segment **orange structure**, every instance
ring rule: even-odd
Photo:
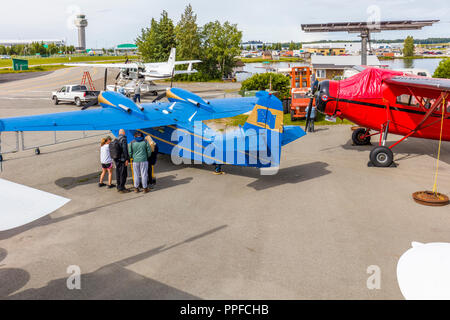
[[[86,70],[83,74],[81,82],[81,85],[89,86],[89,90],[94,91],[95,91],[94,83],[93,82],[90,73],[87,71]]]
[[[306,109],[310,101],[310,96],[309,98],[307,94],[311,87],[311,68],[304,66],[302,67],[293,67],[290,74],[291,78],[291,108],[290,106],[291,119],[292,121],[299,120],[306,117]]]

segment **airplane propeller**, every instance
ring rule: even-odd
[[[166,97],[167,95],[167,90],[165,91],[161,94],[160,94],[151,102],[154,103]]]
[[[311,116],[313,104],[315,96],[315,94],[318,88],[319,83],[316,79],[312,84],[311,89],[311,96],[310,101],[308,107],[308,111],[306,119],[305,129],[305,133],[307,131],[309,124],[311,120]]]
[[[89,108],[98,104],[98,100],[93,100],[89,102],[81,108],[81,110],[85,110]]]

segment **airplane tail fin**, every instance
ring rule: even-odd
[[[169,67],[170,67],[172,71],[174,67],[175,67],[176,57],[176,48],[172,48],[170,54],[168,61]]]
[[[262,162],[269,162],[261,167],[279,167],[282,146],[298,139],[307,134],[298,126],[284,126],[283,121],[284,115],[282,103],[277,97],[264,91],[257,93],[258,100],[246,123],[244,124],[243,129],[248,135],[253,132],[258,136],[256,148],[260,155],[259,157]],[[261,150],[267,151],[267,159],[261,158]]]

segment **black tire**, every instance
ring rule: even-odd
[[[392,150],[384,146],[378,146],[371,151],[370,155],[370,159],[373,165],[377,167],[388,167],[392,165],[393,161],[393,154]]]
[[[363,140],[362,138],[366,133],[367,130],[363,128],[359,128],[359,129],[353,131],[352,138],[354,144],[360,146],[365,145],[369,145],[371,141],[371,137],[370,136],[366,137]]]
[[[54,105],[58,105],[59,103],[58,98],[55,96],[54,95],[52,99],[54,104]]]
[[[76,97],[74,100],[75,105],[79,107],[82,105],[81,101],[79,97]]]

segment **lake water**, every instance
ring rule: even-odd
[[[424,69],[428,70],[432,75],[443,58],[431,58],[429,59],[402,59],[384,60],[380,60],[381,65],[387,65],[391,69],[413,68]],[[249,63],[244,66],[244,70],[247,73],[238,73],[236,76],[238,81],[243,81],[251,76],[256,73],[262,73],[266,72],[265,66],[270,66],[277,69],[282,68],[289,68],[297,66],[304,66],[310,64],[299,62],[300,63],[277,62],[269,64],[265,63]]]
[[[407,68],[413,68],[424,69],[428,70],[433,75],[442,58],[428,58],[426,59],[400,59],[386,60],[382,60],[379,62],[383,65],[388,65],[390,69]]]

